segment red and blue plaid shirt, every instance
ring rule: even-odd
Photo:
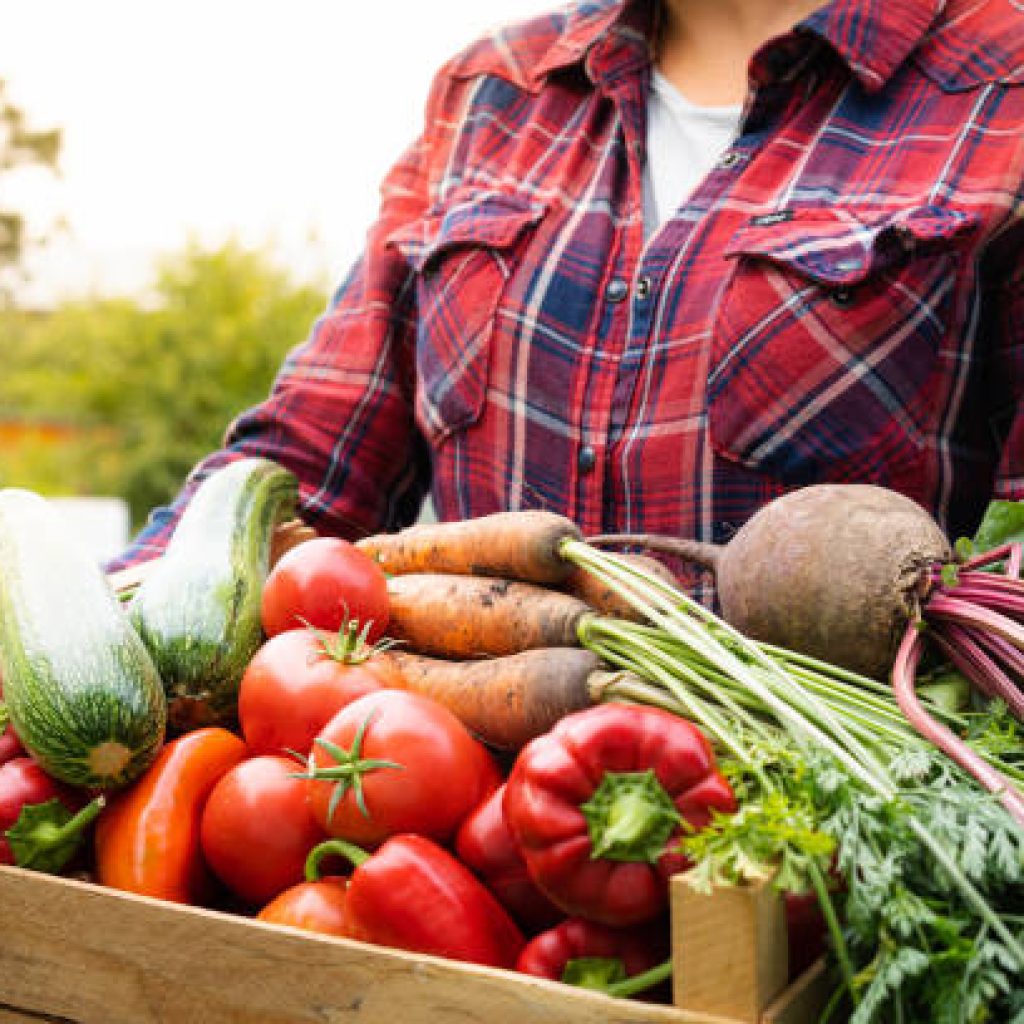
[[[1021,192],[1024,162],[1024,12],[1007,0],[835,0],[754,54],[740,135],[675,215],[645,241],[641,190],[653,2],[590,0],[498,32],[449,61],[434,81],[423,134],[388,176],[364,253],[305,342],[289,354],[267,400],[232,424],[223,450],[201,464],[172,508],[158,510],[121,565],[159,552],[193,487],[209,469],[243,453],[269,456],[296,471],[305,518],[323,532],[352,537],[413,521],[428,489],[441,520],[543,506],[571,516],[585,531],[646,530],[723,541],[765,501],[791,487],[818,481],[871,481],[917,498],[955,536],[972,528],[991,496],[1024,498],[1024,275]]]

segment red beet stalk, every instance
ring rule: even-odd
[[[932,743],[972,776],[987,790],[997,796],[1008,812],[1020,825],[1024,826],[1024,797],[1012,782],[982,758],[954,733],[931,716],[918,698],[915,687],[916,671],[924,646],[924,636],[912,622],[905,633],[897,654],[892,675],[893,686],[897,701],[906,718],[920,735]]]

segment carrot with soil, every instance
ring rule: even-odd
[[[386,573],[395,575],[428,572],[499,577],[541,584],[557,584],[565,579],[572,567],[559,555],[559,544],[567,538],[580,539],[580,531],[568,518],[542,510],[523,510],[497,513],[456,522],[414,525],[393,534],[380,534],[362,539],[355,545],[376,560]]]
[[[506,749],[518,749],[529,740],[546,732],[566,715],[595,703],[603,687],[618,674],[606,671],[599,656],[581,648],[552,647],[534,649],[501,657],[461,662],[434,658],[396,650],[390,652],[407,689],[431,698],[448,708],[475,734],[491,746]]]
[[[577,646],[577,625],[591,610],[586,603],[570,595],[532,584],[501,579],[438,573],[415,573],[390,577],[387,583],[389,602],[389,636],[416,652],[452,658],[472,658],[507,655],[534,648]]]

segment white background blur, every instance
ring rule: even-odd
[[[442,62],[489,27],[556,7],[562,0],[255,0],[183,0],[161,4],[140,0],[0,0],[0,77],[34,129],[62,128],[61,177],[32,172],[3,179],[3,202],[28,215],[30,231],[42,231],[63,219],[67,227],[31,266],[36,280],[27,297],[34,305],[83,294],[143,294],[157,254],[180,250],[190,239],[214,247],[231,237],[251,246],[269,246],[276,260],[302,278],[333,285],[355,257],[375,212],[379,182],[388,167],[419,131],[430,78]]]
[[[20,306],[45,308],[65,299],[122,295],[145,299],[157,258],[179,252],[191,241],[212,249],[230,240],[265,250],[297,279],[332,289],[357,255],[377,209],[379,184],[387,169],[419,132],[430,79],[444,61],[487,29],[559,6],[562,0],[249,0],[183,0],[161,4],[140,0],[0,0],[0,72],[9,100],[24,111],[30,129],[63,131],[58,176],[35,169],[0,175],[0,205],[25,215],[28,235],[48,233],[52,240],[28,260],[29,280],[17,295]],[[127,510],[121,499],[68,499],[60,505],[70,525],[102,560],[121,550],[128,537]]]

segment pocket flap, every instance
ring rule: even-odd
[[[428,212],[421,218],[397,229],[388,236],[387,243],[398,248],[417,272],[422,272],[434,257],[446,250],[461,246],[477,246],[500,250],[512,245],[524,229],[538,222],[545,211],[545,205],[503,192],[475,192],[464,197],[453,196],[441,207]]]
[[[832,286],[847,286],[859,283],[875,273],[935,244],[954,240],[974,229],[979,221],[974,213],[937,206],[919,206],[896,211],[882,211],[872,218],[870,211],[858,211],[856,215],[847,209],[805,209],[783,210],[752,218],[733,235],[726,247],[725,256],[761,258],[790,267],[810,279]]]

